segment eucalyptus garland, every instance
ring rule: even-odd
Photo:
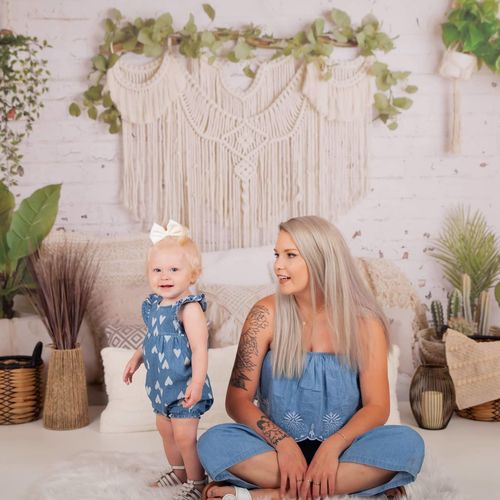
[[[48,46],[47,41],[33,37],[15,34],[9,30],[0,30],[0,181],[9,186],[17,184],[16,176],[22,176],[24,172],[21,161],[23,157],[19,150],[21,143],[32,130],[34,121],[38,118],[43,107],[42,97],[48,90],[47,83],[50,75],[47,65],[47,60],[40,57],[41,51]]]
[[[104,23],[105,35],[97,55],[92,58],[92,71],[89,76],[91,84],[84,93],[82,101],[89,117],[103,121],[108,124],[110,133],[118,133],[121,129],[121,117],[106,88],[106,73],[124,53],[134,53],[153,58],[161,56],[169,45],[178,45],[179,53],[189,58],[208,57],[209,63],[218,58],[224,58],[232,62],[249,61],[255,57],[255,50],[265,48],[274,52],[272,58],[291,56],[298,60],[319,65],[324,79],[331,78],[332,66],[328,59],[335,47],[358,47],[362,56],[375,56],[370,71],[375,78],[377,90],[374,96],[374,107],[378,118],[392,130],[396,129],[398,114],[412,106],[412,99],[403,94],[414,94],[418,88],[407,83],[409,71],[391,71],[385,63],[376,60],[375,53],[381,51],[386,53],[394,49],[393,39],[380,30],[381,26],[376,17],[370,14],[364,17],[359,26],[353,26],[349,15],[339,9],[332,9],[328,15],[316,19],[304,30],[289,38],[277,38],[272,35],[263,33],[261,28],[251,25],[238,30],[231,28],[198,29],[192,14],[182,29],[177,31],[173,28],[173,18],[169,12],[155,18],[138,18],[133,21],[126,21],[118,9],[112,9]],[[81,106],[74,101],[69,108],[70,115],[77,116],[81,115]],[[215,10],[208,4],[203,4],[203,9],[212,22],[215,18]],[[243,70],[248,77],[256,76],[249,63]],[[395,95],[397,89],[404,95]]]

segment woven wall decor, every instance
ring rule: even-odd
[[[293,58],[286,57],[262,63],[253,82],[246,91],[235,91],[226,84],[220,64],[209,65],[205,60],[193,60],[187,66],[183,60],[167,52],[163,58],[140,66],[121,60],[108,72],[108,83],[111,95],[123,118],[123,144],[124,152],[123,197],[126,205],[146,226],[172,218],[185,224],[204,251],[268,244],[274,241],[277,224],[288,217],[315,213],[332,220],[350,208],[366,192],[366,132],[371,110],[372,93],[367,60],[362,57],[335,65],[331,80],[322,80],[316,65],[297,65]]]

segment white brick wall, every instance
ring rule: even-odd
[[[413,71],[412,80],[419,88],[413,108],[402,117],[397,132],[388,132],[379,122],[373,125],[371,131],[370,195],[337,222],[356,254],[376,257],[381,255],[396,262],[417,286],[423,300],[443,297],[444,284],[439,267],[428,255],[448,207],[461,201],[483,212],[492,227],[500,236],[500,78],[484,69],[462,85],[463,153],[455,158],[447,153],[451,84],[435,75],[442,51],[439,26],[450,2],[395,0],[308,0],[267,0],[235,1],[211,0],[217,14],[215,25],[237,25],[254,22],[277,35],[290,34],[303,27],[304,23],[336,6],[349,12],[356,22],[370,10],[382,20],[385,30],[400,37],[396,40],[397,50],[384,58],[395,67]],[[23,196],[44,183],[63,182],[61,208],[56,227],[98,233],[119,233],[141,230],[120,203],[120,168],[122,156],[119,138],[108,134],[104,126],[84,118],[74,119],[67,114],[68,104],[85,88],[90,59],[102,36],[101,22],[110,8],[119,7],[128,18],[152,16],[169,10],[180,28],[192,11],[200,26],[208,25],[208,19],[197,1],[112,0],[3,0],[3,27],[9,14],[13,30],[46,38],[53,47],[46,53],[53,76],[45,110],[25,148],[25,176],[16,192]],[[500,309],[495,306],[495,323],[500,323]]]

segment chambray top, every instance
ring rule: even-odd
[[[272,377],[272,353],[270,349],[264,358],[257,398],[260,406],[270,419],[297,441],[302,441],[306,439],[323,441],[342,427],[362,405],[359,385],[358,372],[342,362],[342,356],[330,353],[310,352],[306,353],[304,370],[300,378]]]
[[[150,399],[155,412],[171,418],[198,418],[213,405],[213,393],[207,376],[204,382],[201,400],[190,408],[184,408],[182,404],[187,386],[191,382],[192,370],[191,361],[192,353],[184,327],[178,316],[181,308],[184,304],[197,301],[205,312],[206,302],[203,294],[186,296],[172,305],[161,306],[162,297],[156,294],[150,294],[142,306],[142,314],[147,330],[143,345],[144,363],[147,370],[146,381],[146,391]]]

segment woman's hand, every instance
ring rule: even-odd
[[[334,496],[336,487],[336,476],[339,463],[338,458],[340,454],[341,450],[336,442],[332,440],[325,440],[318,448],[309,466],[305,475],[305,480],[300,492],[301,498],[305,498],[309,494],[314,498]]]
[[[286,495],[291,498],[295,498],[299,496],[307,469],[307,463],[301,450],[292,437],[286,437],[280,441],[276,447],[280,477],[280,496],[282,499]],[[301,498],[306,498],[305,495]]]
[[[201,398],[202,394],[203,384],[201,383],[193,383],[193,382],[188,385],[185,394],[184,400],[181,405],[185,408],[189,408],[195,405]]]
[[[122,378],[125,384],[129,385],[132,381],[133,374],[136,372],[140,365],[143,361],[143,357],[142,350],[138,349],[131,358],[128,362],[124,370]]]

